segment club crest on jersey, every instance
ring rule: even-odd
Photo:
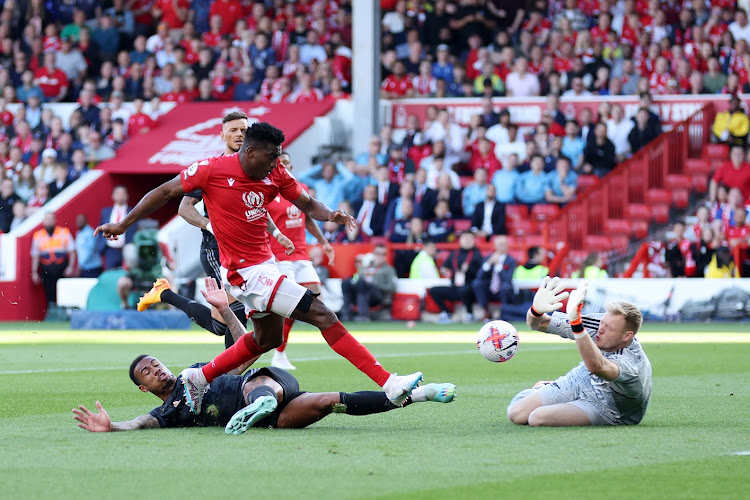
[[[249,209],[245,213],[247,222],[251,222],[266,216],[265,203],[264,194],[251,191],[243,193],[242,197],[245,204]]]

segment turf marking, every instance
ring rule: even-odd
[[[745,450],[747,451],[740,451],[733,453],[734,455],[741,456],[750,456],[750,450]]]

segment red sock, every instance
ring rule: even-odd
[[[357,341],[346,329],[340,321],[325,330],[321,332],[324,338],[331,348],[337,353],[348,360],[361,371],[374,381],[378,385],[382,387],[386,382],[390,375],[380,364],[367,348]]]
[[[284,322],[283,333],[283,343],[276,350],[279,352],[284,352],[288,341],[290,331],[293,325],[295,320],[290,318],[285,318]]]
[[[263,352],[258,346],[252,336],[253,331],[243,335],[230,347],[214,358],[214,360],[202,367],[202,371],[209,383],[218,377],[238,367],[245,362],[256,357],[261,355]]]

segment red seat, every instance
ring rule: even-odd
[[[702,156],[708,158],[727,159],[729,156],[729,147],[724,144],[705,144],[702,151]]]
[[[542,235],[532,234],[527,234],[519,237],[517,241],[521,245],[527,248],[536,246],[540,247],[544,247],[544,240]]]
[[[473,177],[471,176],[465,176],[463,175],[459,177],[460,181],[461,188],[463,189],[473,181]]]
[[[612,249],[613,242],[611,237],[602,235],[589,235],[585,237],[584,244],[585,248],[590,251],[607,251]]]
[[[580,192],[584,191],[592,187],[597,185],[600,181],[599,177],[595,175],[579,175],[577,181],[577,185],[579,193]]]
[[[630,241],[630,238],[626,236],[610,236],[611,246],[612,249],[622,250],[627,248]]]
[[[459,234],[468,230],[471,228],[471,220],[467,219],[455,219],[454,222],[454,229],[456,234]]]
[[[685,160],[684,169],[685,173],[692,174],[710,174],[713,169],[713,163],[711,159],[697,158],[689,158]]]
[[[656,188],[652,189],[649,189],[646,193],[644,201],[649,205],[660,204],[667,205],[671,204],[673,199],[671,190],[667,189],[661,189]]]
[[[425,302],[425,306],[424,310],[431,313],[436,314],[441,312],[439,308],[429,293],[426,293],[424,298]],[[449,301],[445,303],[451,313],[453,310],[454,302]]]
[[[530,234],[539,234],[539,227],[537,222],[533,220],[511,220],[507,221],[509,228],[509,232],[514,235],[518,235],[518,236]]]
[[[669,222],[669,205],[653,205],[651,208],[652,215],[655,222],[659,224],[664,224]]]
[[[531,218],[541,221],[547,220],[556,217],[559,213],[559,206],[555,204],[535,204],[531,210],[530,214]]]
[[[685,209],[689,207],[689,191],[685,189],[677,189],[672,192],[673,198],[672,198],[674,206],[679,209]]]
[[[629,219],[642,220],[649,221],[651,218],[651,210],[649,206],[645,204],[632,203],[626,206],[626,217]]]
[[[632,231],[632,222],[628,220],[624,219],[608,219],[604,225],[604,233],[608,235],[622,235],[629,236]]]
[[[637,239],[643,239],[647,237],[649,233],[649,224],[647,221],[639,220],[633,220],[632,223],[632,230],[633,236]]]
[[[708,192],[709,177],[706,175],[697,175],[693,174],[693,188],[697,194],[704,194]]]
[[[692,177],[689,175],[675,174],[667,175],[665,184],[667,188],[671,190],[678,189],[692,189],[693,183]]]
[[[516,219],[514,220],[523,219],[527,219],[529,215],[529,210],[527,205],[517,204],[508,204],[505,208],[506,219]]]
[[[406,321],[418,321],[421,317],[421,307],[419,295],[413,294],[409,294],[395,293],[392,298],[391,314],[392,319]]]

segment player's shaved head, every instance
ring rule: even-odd
[[[145,354],[141,354],[134,359],[129,368],[129,375],[131,379],[135,385],[139,386],[140,384],[136,379],[135,374],[135,370],[139,362],[150,355]]]

